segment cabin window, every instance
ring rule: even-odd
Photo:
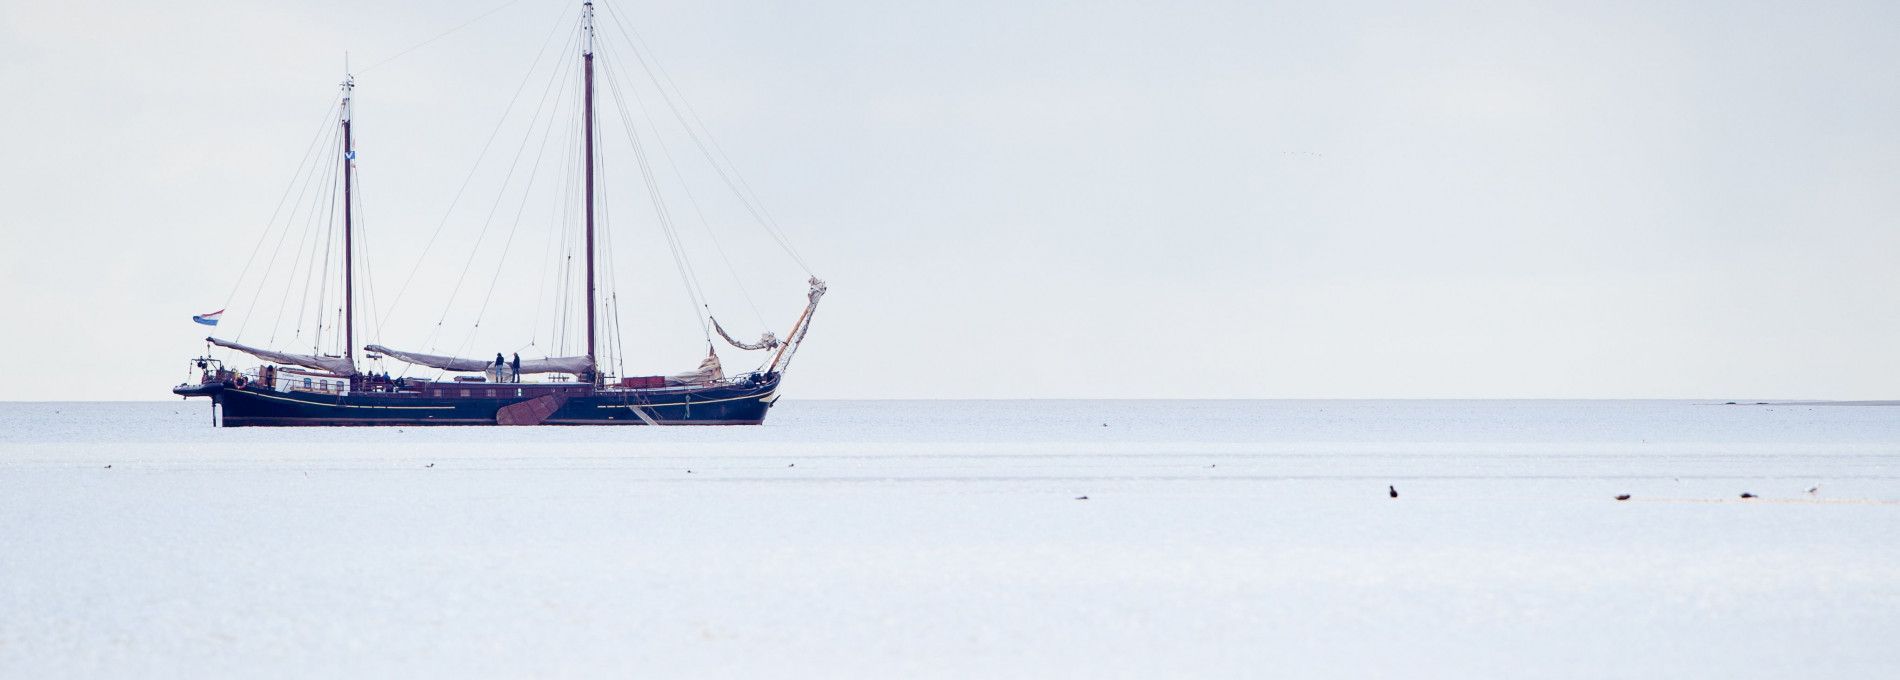
[[[303,380],[303,387],[307,390],[312,389],[313,379],[306,376]]]
[[[465,388],[460,390],[460,396],[467,397],[471,396],[471,390]]]

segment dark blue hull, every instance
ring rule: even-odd
[[[226,386],[210,394],[198,393],[187,396],[210,396],[221,406],[223,426],[366,426],[531,424],[514,422],[503,416],[503,409],[554,395],[550,413],[536,415],[534,425],[760,425],[777,395],[777,378],[752,384],[745,383],[682,388],[597,390],[585,385],[537,388],[495,384],[493,392],[517,392],[518,396],[429,396],[411,393],[362,393],[340,394],[273,390],[258,385]]]

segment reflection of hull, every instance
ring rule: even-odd
[[[210,395],[222,408],[222,422],[226,427],[255,426],[495,425],[503,424],[600,425],[760,425],[776,396],[777,377],[755,383],[641,390],[593,390],[587,386],[525,387],[520,396],[426,396],[414,393],[375,393],[329,394],[273,390],[254,384],[241,387],[225,387]],[[515,385],[489,385],[493,387],[514,389]],[[540,412],[531,409],[545,404]]]

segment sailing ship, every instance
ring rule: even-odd
[[[697,369],[666,376],[624,376],[601,360],[604,317],[616,311],[597,298],[600,258],[597,250],[597,165],[595,12],[592,0],[582,3],[578,39],[581,88],[579,150],[584,187],[578,212],[584,216],[582,303],[585,307],[584,355],[474,359],[368,344],[360,348],[366,360],[395,362],[440,371],[434,378],[413,378],[360,369],[357,339],[359,289],[357,279],[358,227],[353,221],[357,175],[352,131],[354,75],[341,83],[340,109],[335,110],[338,164],[327,165],[340,178],[341,306],[334,328],[338,352],[298,353],[209,336],[205,355],[192,360],[196,380],[175,386],[175,395],[210,399],[213,423],[225,426],[493,425],[759,425],[779,397],[786,371],[808,332],[826,284],[810,275],[804,309],[781,338],[768,330],[755,342],[736,341],[707,310],[703,320],[709,352]],[[736,349],[766,353],[758,368],[728,376],[711,346],[713,332]],[[226,369],[228,354],[212,348],[239,352],[264,362],[245,370]],[[215,327],[223,310],[193,319]],[[799,259],[776,231],[786,252]]]

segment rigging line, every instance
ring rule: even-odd
[[[346,277],[360,272],[363,276],[354,276],[353,286],[346,286],[346,305],[356,305],[360,300],[366,304],[372,291],[364,240],[362,236],[364,221],[361,211],[360,186],[361,182],[360,173],[353,173],[353,177],[359,186],[351,201],[353,238],[347,240],[350,257],[345,259],[345,267],[354,267],[354,271],[346,271]],[[355,328],[340,326],[342,339],[346,342],[350,340]],[[364,320],[365,340],[372,336],[366,330],[374,325],[372,321]],[[354,314],[346,314],[345,324],[354,323]],[[352,347],[339,343],[345,350],[354,351]]]
[[[567,321],[570,313],[568,291],[572,279],[571,268],[572,220],[573,204],[579,201],[573,167],[575,155],[578,151],[577,132],[568,139],[568,167],[562,192],[554,207],[554,228],[549,237],[553,266],[550,275],[555,291],[555,304],[549,311],[548,319],[550,334],[548,352],[558,355],[567,355]],[[569,125],[578,125],[574,120]]]
[[[264,290],[268,287],[272,275],[276,270],[276,260],[283,250],[288,235],[297,219],[297,215],[305,194],[318,174],[328,167],[311,164],[306,164],[307,170],[299,169],[304,179],[296,199],[291,204],[291,212],[285,216],[285,222],[270,258],[247,305],[234,340],[240,340],[248,327],[248,323]],[[331,126],[327,135],[322,135],[322,140],[330,140],[337,132],[335,126]],[[276,320],[281,322],[281,305],[278,316]],[[274,321],[272,332],[274,337],[276,322]],[[310,159],[306,153],[307,161],[315,161],[319,159]],[[333,114],[326,122],[336,118]],[[332,104],[337,102],[333,97]]]
[[[324,137],[325,129],[329,127],[329,121],[340,113],[337,101],[339,97],[333,96],[326,105],[326,115],[320,121],[320,127],[312,134],[310,142],[293,175],[276,205],[267,223],[267,228],[261,232],[240,274],[227,297],[224,308],[229,308],[261,249],[261,247],[276,224],[276,220],[291,193],[298,185],[298,178],[303,175],[309,163],[310,157],[320,140]]]
[[[610,335],[615,354],[615,364],[619,375],[624,377],[626,373],[625,366],[624,331],[621,324],[620,306],[618,302],[618,283],[616,258],[610,258],[608,275],[609,279],[610,293],[608,300],[610,314],[613,320]],[[609,230],[609,247],[614,247],[613,231]],[[610,249],[610,253],[619,251]]]
[[[550,313],[551,330],[550,351],[560,355],[569,355],[569,324],[572,313],[572,290],[574,276],[572,258],[577,229],[576,206],[582,199],[575,161],[580,151],[579,131],[573,131],[568,140],[567,169],[565,175],[564,195],[557,201],[556,212],[558,230],[551,239],[555,240],[554,277],[556,289],[556,305]],[[573,129],[579,129],[582,112],[577,109],[574,118],[569,121]]]
[[[347,183],[348,165],[347,150],[340,150],[339,155],[344,156],[342,168],[337,174],[340,181],[332,184],[333,197],[329,203],[329,210],[325,218],[323,258],[316,315],[316,326],[313,336],[313,353],[321,355],[320,347],[324,325],[324,315],[331,268],[330,260],[334,250],[333,244],[340,225],[336,220],[337,213],[336,206],[342,199],[336,190],[336,186],[341,183]]]
[[[604,243],[606,277],[608,296],[602,301],[606,308],[604,316],[612,319],[607,333],[608,343],[617,371],[616,375],[624,376],[624,346],[619,321],[617,295],[618,290],[617,275],[617,258],[613,256],[617,252],[614,232],[611,228],[610,200],[603,200],[601,206],[601,220]],[[606,182],[606,178],[603,171],[602,182]]]
[[[494,128],[480,150],[476,159],[445,210],[442,218],[417,256],[415,263],[401,285],[388,310],[383,313],[379,323],[386,322],[388,317],[392,316],[403,297],[453,213],[455,207],[461,199],[507,120],[524,88],[531,80],[554,37],[568,17],[568,13],[563,11],[560,19],[554,23],[530,66],[507,103]]]
[[[564,206],[559,227],[560,242],[555,257],[556,304],[550,314],[551,332],[549,351],[566,356],[568,345],[568,325],[571,311],[570,288],[572,284],[572,249],[571,245],[573,226],[569,217],[570,208]],[[576,200],[571,188],[562,203],[567,204]]]
[[[570,138],[567,194],[560,205],[561,239],[556,262],[560,292],[557,300],[558,320],[556,327],[558,355],[573,355],[582,350],[576,347],[580,342],[574,331],[577,291],[582,284],[583,273],[574,266],[575,254],[582,249],[584,240],[584,216],[585,184],[582,155],[584,151],[582,113],[579,109],[571,120],[574,130]]]
[[[301,321],[307,307],[308,276],[304,258],[306,250],[314,252],[313,240],[320,232],[315,229],[316,218],[321,212],[321,203],[325,194],[321,187],[330,185],[333,168],[326,166],[317,192],[311,195],[311,201],[304,215],[303,226],[292,261],[285,270],[285,284],[273,323],[271,336],[267,342],[267,346],[275,347],[275,337],[281,330],[281,322],[288,307],[288,298],[299,277],[305,278],[305,286],[299,300],[300,305],[295,315],[291,317],[295,332],[293,339],[300,339]]]
[[[731,160],[696,110],[661,62],[657,53],[640,49],[640,45],[646,43],[645,38],[633,27],[637,22],[628,21],[623,23],[616,14],[613,21],[625,32],[622,38],[628,43],[644,68],[650,63],[652,68],[649,72],[649,78],[656,71],[667,87],[660,87],[658,81],[654,82],[664,97],[669,89],[680,106],[684,107],[699,131],[704,133],[707,141],[749,196],[751,201],[767,219],[769,229],[782,230],[763,202],[738,170],[736,164]],[[784,244],[797,259],[795,249],[790,247],[789,238]],[[690,131],[694,127],[682,119],[680,123]],[[668,98],[669,107],[675,99]],[[742,201],[748,200],[746,196],[740,196]]]
[[[370,254],[375,251],[370,247],[366,216],[363,206],[365,202],[363,195],[360,171],[357,171],[353,211],[356,235],[353,261],[361,263],[359,268],[362,273],[362,301],[367,309],[375,309],[375,291],[373,269]],[[379,328],[376,324],[374,314],[368,314],[366,320],[369,326],[367,336],[380,340]]]
[[[612,280],[613,244],[609,196],[602,192],[596,192],[599,199],[597,211],[596,234],[596,296],[593,307],[598,313],[596,317],[596,327],[600,337],[596,350],[598,354],[596,358],[597,368],[605,372],[606,368],[613,365],[614,353],[612,337],[613,330],[607,320],[611,318],[609,300],[615,289]],[[603,188],[611,183],[604,162],[596,161],[597,180]],[[605,150],[596,145],[597,153],[604,156]]]
[[[373,299],[373,279],[367,239],[367,225],[360,173],[353,158],[348,160],[348,178],[354,182],[349,208],[352,216],[349,238],[344,239],[351,251],[344,261],[345,268],[355,266],[363,275],[358,286],[346,286],[345,306],[354,306],[360,301],[366,305],[366,309],[375,310]],[[356,327],[339,325],[339,345],[345,354],[353,353],[355,348],[347,345]],[[364,323],[366,330],[376,328],[374,313],[369,313]],[[354,312],[344,317],[346,324],[354,324]],[[353,126],[356,142],[361,142],[360,131]],[[354,273],[347,269],[343,272],[347,282]],[[365,338],[375,337],[370,333],[366,333]]]
[[[622,94],[613,69],[608,68],[608,82],[621,116],[621,121],[631,143],[643,182],[649,191],[658,220],[689,296],[693,314],[708,342],[712,342],[709,323],[701,315],[704,297],[695,272],[680,243],[655,175],[652,171],[642,144],[631,126],[632,117],[627,110],[627,98]]]
[[[576,308],[581,298],[579,288],[584,285],[582,269],[575,266],[576,255],[583,249],[584,236],[583,209],[579,206],[585,199],[584,181],[575,181],[564,212],[565,225],[563,251],[561,262],[563,297],[561,303],[561,323],[560,327],[562,354],[567,355],[575,354],[581,341],[576,330]],[[576,148],[575,153],[581,153],[582,149]]]
[[[292,318],[293,341],[301,339],[301,325],[308,307],[309,280],[315,265],[304,260],[306,251],[314,258],[317,251],[315,244],[324,231],[316,226],[329,202],[335,200],[334,178],[339,160],[341,133],[340,128],[326,139],[330,152],[322,155],[322,173],[316,186],[310,187],[308,204],[304,204],[303,229],[300,233],[293,259],[286,271],[286,283],[278,308],[278,316],[274,319],[271,346],[275,346],[274,337],[281,329],[281,320],[288,309],[289,294],[297,279],[304,278],[304,285],[300,293],[298,310]]]
[[[614,341],[617,375],[626,377],[624,342],[623,334],[620,330],[620,309],[616,292],[610,296],[611,311],[614,321],[613,343]]]
[[[303,230],[298,237],[297,249],[289,266],[285,271],[285,284],[271,329],[271,334],[266,346],[275,347],[275,336],[281,331],[281,321],[288,306],[288,295],[294,285],[299,272],[303,271],[304,263],[303,257],[306,247],[313,239],[316,217],[321,210],[322,190],[310,195],[311,199],[304,220]],[[333,185],[332,179],[335,169],[334,156],[326,154],[320,185]],[[306,273],[306,283],[297,315],[291,318],[298,332],[294,337],[300,338],[300,326],[305,304],[307,304],[308,278]],[[331,135],[330,140],[335,141],[340,135]],[[271,265],[275,268],[275,256]],[[303,201],[300,195],[299,204]]]
[[[731,275],[743,298],[759,323],[761,327],[769,327],[744,282],[705,215],[701,206],[669,148],[657,124],[646,107],[640,107],[642,118],[647,124],[648,129],[652,131],[654,140],[675,176],[701,226],[711,241],[715,250]],[[710,307],[705,310],[710,316]]]
[[[488,10],[431,38],[425,40],[356,72],[360,74],[365,73],[456,32],[482,19],[514,4],[520,0],[510,0]]]
[[[634,41],[640,35],[621,20],[617,13],[610,6],[607,13],[623,33],[622,39],[627,41],[636,60],[654,84],[666,104],[704,156],[746,209],[806,274],[812,274],[811,270],[767,212],[755,193],[748,199],[749,186],[740,175],[736,184],[733,176],[739,176],[737,169],[726,156],[726,164],[730,167],[732,176],[728,176],[727,169],[716,160],[692,125],[688,123],[655,73],[656,67],[663,71],[654,55],[651,66],[647,57]],[[675,83],[674,90],[688,110],[692,109]],[[700,125],[709,139],[712,133],[701,121]],[[741,185],[745,186],[745,192],[740,189]],[[699,119],[695,110],[694,119]],[[672,82],[669,75],[666,82]]]
[[[575,141],[578,136],[576,120],[570,119],[565,130],[563,147],[565,151],[561,165],[564,170],[562,182],[555,192],[556,201],[548,223],[550,227],[536,280],[538,292],[536,296],[535,310],[531,319],[531,336],[529,344],[533,345],[538,338],[542,320],[542,312],[545,306],[550,260],[557,260],[560,229],[565,226],[561,219],[561,211],[567,204],[566,198],[571,194],[575,170],[573,160],[577,150]]]
[[[563,84],[555,96],[556,106],[549,114],[548,124],[544,130],[537,154],[528,171],[527,180],[522,190],[522,199],[515,214],[496,266],[495,273],[476,315],[474,325],[479,327],[507,264],[507,258],[519,229],[522,217],[531,198],[538,170],[544,157],[555,126],[555,120],[559,118],[561,96],[567,92],[567,85]],[[528,133],[531,139],[533,131],[531,127]],[[497,205],[501,202],[498,196]]]
[[[375,280],[370,255],[374,250],[368,242],[370,231],[367,227],[366,213],[363,209],[366,202],[359,170],[353,170],[357,179],[354,195],[354,211],[357,233],[355,258],[362,263],[361,270],[363,274],[363,300],[368,310],[376,310]],[[381,340],[381,326],[374,313],[366,314],[370,329],[370,335],[378,344]]]
[[[778,221],[728,155],[673,79],[658,62],[657,56],[647,53],[654,62],[654,67],[678,101],[692,119],[691,124],[681,118],[681,126],[691,131],[695,127],[702,132],[717,158],[707,156],[708,163],[718,169],[722,163],[737,182],[742,193],[739,198],[749,211],[756,207],[755,219],[763,215],[761,225],[807,274],[815,276],[792,244]],[[679,115],[675,109],[674,113],[677,119]],[[673,100],[668,99],[669,107]]]
[[[496,198],[471,249],[471,256],[465,264],[443,306],[443,311],[437,323],[436,329],[431,332],[426,341],[431,343],[446,321],[448,315],[453,306],[453,302],[473,265],[480,248],[492,223],[493,216],[513,177],[519,161],[528,141],[532,138],[532,129],[539,120],[541,112],[546,105],[554,84],[565,71],[557,70],[546,88],[540,101],[530,119],[528,128],[529,132],[523,139],[511,161],[508,169],[504,175],[502,184],[496,193]],[[435,346],[429,343],[428,347],[432,350]],[[564,51],[568,43],[564,43]]]
[[[554,345],[554,351],[563,355],[569,354],[570,341],[571,293],[569,289],[572,277],[572,260],[571,251],[567,251],[562,259],[561,270],[566,274],[562,278],[559,312],[559,319],[556,329],[556,337],[551,341]]]
[[[606,204],[606,200],[602,195],[602,205],[600,205],[600,219],[597,223],[600,227],[600,237],[602,237],[602,245],[606,245],[608,237],[613,233],[606,227]],[[597,163],[595,170],[599,176],[599,180],[600,184],[606,184],[606,165],[603,163]],[[569,141],[580,141],[581,133],[573,127],[568,127],[572,132],[572,136]],[[564,176],[571,180],[574,175],[574,168],[571,162]],[[571,210],[574,203],[578,203],[579,196],[567,196],[575,201],[561,201],[569,205]],[[598,145],[595,149],[595,157],[599,161],[603,150]],[[580,152],[579,143],[574,146],[568,146],[569,152]],[[612,272],[612,258],[608,258],[608,272]],[[572,262],[572,256],[568,256],[568,262]],[[607,253],[612,253],[612,249],[606,249]],[[599,357],[597,357],[597,368],[599,368]],[[562,334],[566,333],[566,329],[562,329]],[[517,212],[517,220],[521,218]],[[545,139],[543,139],[543,146],[545,146]],[[566,89],[561,90],[566,92]],[[572,155],[569,159],[572,160]],[[485,306],[486,309],[486,301]]]
[[[608,269],[609,288],[606,297],[601,301],[605,307],[603,317],[608,318],[607,344],[612,356],[611,364],[615,370],[615,375],[622,376],[626,375],[625,366],[624,332],[620,329],[617,278],[617,267],[610,264]]]

